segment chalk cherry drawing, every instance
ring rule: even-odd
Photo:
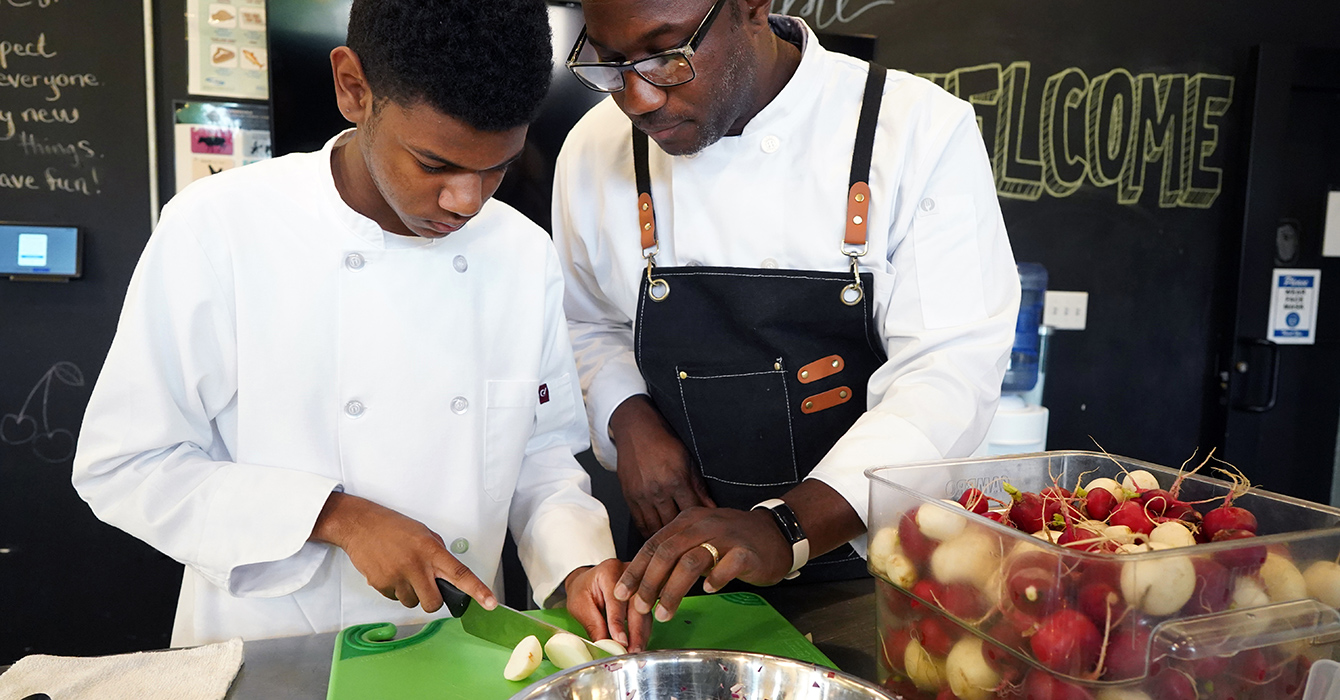
[[[47,412],[52,382],[56,380],[71,387],[83,387],[84,380],[81,370],[71,362],[62,361],[57,363],[46,372],[33,388],[18,413],[5,414],[0,420],[0,442],[12,445],[30,444],[34,455],[47,463],[59,463],[69,460],[75,452],[75,438],[71,431],[61,428],[52,429],[49,423]],[[30,412],[40,389],[41,393],[40,412]]]

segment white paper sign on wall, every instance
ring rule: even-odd
[[[1275,268],[1272,273],[1271,299],[1267,335],[1268,339],[1278,344],[1315,344],[1316,322],[1321,271],[1317,269],[1289,269]]]

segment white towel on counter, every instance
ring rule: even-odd
[[[243,643],[239,637],[228,641],[192,648],[88,658],[33,655],[21,659],[0,676],[0,700],[20,700],[41,692],[54,700],[223,700],[243,661]]]

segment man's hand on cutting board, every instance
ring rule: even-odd
[[[614,597],[613,590],[626,566],[624,562],[611,558],[593,567],[582,567],[571,573],[565,583],[568,611],[586,630],[591,641],[611,638],[623,645],[627,645],[629,636],[627,628],[627,602]],[[650,634],[650,617],[639,616],[634,622],[645,627],[640,632],[644,640]]]
[[[340,492],[332,492],[312,530],[311,541],[332,544],[344,550],[357,570],[364,575],[370,585],[387,598],[401,602],[406,607],[421,606],[425,612],[434,613],[444,605],[435,582],[436,577],[446,579],[491,611],[497,604],[497,599],[487,586],[466,566],[450,554],[440,536],[419,522],[368,500]]]

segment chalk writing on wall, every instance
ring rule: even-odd
[[[1006,198],[1037,201],[1045,194],[1057,198],[1069,197],[1086,184],[1100,188],[1114,188],[1119,204],[1132,205],[1148,200],[1163,208],[1210,208],[1221,193],[1222,181],[1220,128],[1233,100],[1235,77],[1202,73],[1136,74],[1122,67],[1091,78],[1080,68],[1069,67],[1042,80],[1040,92],[1031,86],[1032,63],[1023,61],[1004,65],[996,63],[967,67],[944,73],[919,74],[974,105],[992,163],[998,194]]]
[[[73,457],[75,449],[75,438],[70,430],[62,428],[52,428],[48,419],[48,407],[53,383],[57,382],[74,387],[82,387],[85,380],[80,369],[74,363],[61,361],[52,366],[33,387],[17,413],[8,413],[0,417],[0,442],[12,445],[30,445],[33,454],[43,461],[50,463],[62,463]]]
[[[894,0],[773,0],[771,12],[805,17],[815,29],[824,30],[836,23],[849,23],[869,11],[882,6],[891,6],[895,4]]]

